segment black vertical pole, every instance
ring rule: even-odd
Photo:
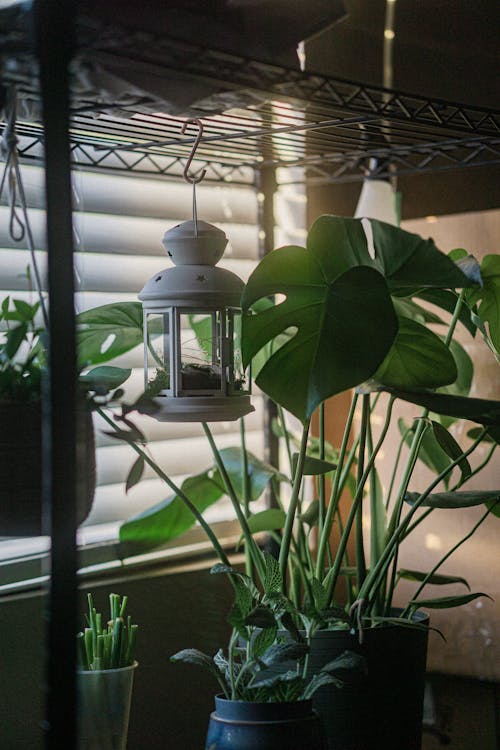
[[[76,746],[76,722],[75,635],[77,627],[76,546],[76,452],[75,443],[76,361],[70,158],[69,137],[69,65],[73,52],[73,30],[75,3],[68,0],[37,0],[34,7],[35,41],[38,58],[44,127],[47,243],[48,253],[49,329],[49,366],[43,401],[44,470],[43,477],[44,507],[44,528],[51,534],[50,581],[48,596],[48,657],[46,685],[46,748],[70,750]]]
[[[274,198],[277,186],[275,168],[271,166],[263,166],[256,174],[256,185],[258,201],[259,249],[259,258],[270,252],[275,248],[275,225]],[[272,428],[272,422],[277,416],[277,405],[269,399],[265,397],[264,420],[264,459],[273,466],[279,469],[279,441]],[[267,505],[272,508],[277,506],[273,490],[270,486],[267,493]]]

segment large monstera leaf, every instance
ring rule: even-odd
[[[306,249],[291,245],[274,251],[264,258],[249,279],[242,300],[244,312],[242,342],[243,359],[245,367],[261,349],[285,331],[295,330],[295,334],[269,358],[256,379],[257,385],[274,400],[302,420],[306,419],[323,400],[358,384],[373,374],[389,350],[397,332],[398,324],[386,282],[377,270],[365,266],[353,267],[339,273],[329,261],[335,247],[314,244]],[[264,297],[277,294],[284,295],[286,299],[269,309],[252,314],[252,305]]]
[[[415,289],[440,288],[458,288],[475,286],[475,282],[468,278],[453,260],[449,258],[437,248],[432,239],[426,239],[397,227],[372,219],[370,223],[372,228],[375,257],[371,258],[361,220],[326,215],[320,217],[313,225],[308,236],[308,248],[315,248],[322,256],[330,274],[337,275],[351,267],[363,265],[375,268],[384,276],[392,293],[407,294]]]
[[[291,246],[274,251],[263,259],[248,281],[243,297],[244,316],[242,349],[245,365],[268,344],[285,331],[295,335],[269,358],[256,379],[257,384],[272,398],[304,420],[325,398],[360,383],[379,367],[394,341],[398,326],[389,293],[408,296],[416,290],[435,289],[452,289],[475,285],[452,260],[437,249],[433,242],[382,222],[371,220],[375,257],[370,252],[361,220],[322,215],[313,225],[308,235],[307,249]],[[386,380],[401,387],[434,387],[452,382],[456,375],[453,360],[432,334],[418,326],[418,341],[411,341],[410,321],[395,344],[385,368]],[[273,295],[284,295],[284,301],[261,313],[252,308],[257,301]],[[429,361],[438,355],[440,367],[429,368]],[[404,349],[407,361],[403,363],[400,356]]]

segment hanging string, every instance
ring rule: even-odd
[[[0,150],[5,161],[5,165],[0,184],[0,199],[6,184],[10,214],[9,223],[9,235],[16,242],[22,242],[26,236],[34,274],[36,290],[39,298],[40,306],[45,327],[48,328],[49,322],[45,299],[42,292],[41,278],[35,252],[35,246],[27,209],[26,198],[20,170],[17,145],[18,139],[15,130],[17,115],[17,93],[14,86],[9,91],[6,107],[6,126],[0,144]],[[22,219],[17,208],[18,202],[21,209]]]

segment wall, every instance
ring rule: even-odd
[[[137,655],[139,666],[136,671],[131,712],[128,750],[164,750],[169,747],[196,750],[203,747],[209,714],[213,706],[213,696],[218,690],[212,678],[196,667],[170,663],[169,656],[182,648],[195,647],[212,654],[225,644],[228,630],[224,619],[230,608],[231,588],[225,576],[211,576],[208,571],[209,562],[201,565],[146,573],[134,576],[86,582],[81,592],[81,612],[86,611],[85,593],[92,590],[98,611],[108,612],[108,595],[112,592],[129,595],[128,611],[140,626]],[[2,664],[0,686],[0,749],[5,750],[37,750],[43,748],[43,732],[40,725],[43,718],[44,630],[44,599],[37,593],[14,597],[0,601],[0,641],[2,645]]]

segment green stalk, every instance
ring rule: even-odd
[[[427,518],[434,509],[435,508],[429,508],[421,514],[407,529],[403,538],[407,538],[420,523]]]
[[[209,442],[214,458],[215,462],[224,482],[225,487],[231,501],[241,528],[244,539],[252,561],[255,566],[261,581],[263,583],[265,579],[265,569],[261,553],[252,535],[236,494],[209,427],[207,423],[203,421],[202,425],[206,436]]]
[[[412,429],[409,427],[401,438],[400,442],[394,463],[393,469],[385,503],[386,511],[388,511],[396,477],[399,464],[402,453],[402,450],[406,443],[406,437]]]
[[[471,537],[488,516],[491,512],[492,509],[488,508],[477,523],[473,527],[467,535],[460,540],[442,557],[425,577],[417,589],[411,600],[416,600],[429,581],[436,572],[453,553],[464,543]],[[401,616],[404,617],[409,614],[410,607],[407,606]]]
[[[321,474],[319,478],[318,492],[319,498],[318,536],[321,536],[325,520],[326,506],[326,479],[324,474]],[[323,401],[320,406],[319,414],[320,452],[319,458],[324,461],[325,457],[325,406]]]
[[[361,586],[366,576],[366,564],[364,548],[362,517],[363,515],[363,493],[360,493],[358,507],[356,513],[356,529],[355,533],[356,541],[356,563],[358,588]],[[364,470],[366,443],[367,432],[370,410],[370,399],[369,395],[363,395],[362,400],[362,415],[361,419],[357,474],[357,484],[359,487]]]
[[[485,458],[471,473],[466,480],[468,481],[474,476],[478,474],[490,461],[494,452],[497,447],[497,443],[493,443]],[[458,490],[463,483],[460,479],[456,484],[450,491],[454,491]]]
[[[397,547],[404,536],[410,521],[432,491],[462,460],[470,455],[481,441],[488,429],[484,428],[471,447],[457,458],[437,476],[424,492],[419,497],[410,510],[404,519],[399,525],[388,541],[385,549],[377,565],[370,571],[362,587],[358,594],[358,600],[372,599],[378,587],[381,577],[383,576],[393,554],[393,550]]]
[[[283,433],[289,465],[290,475],[293,471],[293,461],[289,433],[287,429],[285,416],[284,412],[283,407],[277,404],[277,408],[282,431]]]
[[[286,580],[287,563],[288,559],[293,528],[297,507],[306,453],[310,423],[310,419],[307,419],[303,426],[303,430],[299,455],[294,476],[292,492],[287,514],[279,556],[279,563],[284,585]]]
[[[131,439],[128,443],[133,450],[154,470],[158,477],[162,479],[182,501],[196,519],[205,532],[222,563],[229,566],[230,564],[229,560],[218,541],[216,536],[200,512],[187,496],[160,468],[152,458],[134,442]],[[120,431],[120,429],[110,417],[104,412],[102,408],[98,408],[97,411],[102,418],[116,431]]]
[[[342,564],[342,560],[346,549],[348,540],[356,515],[362,495],[364,487],[373,465],[387,433],[390,423],[393,405],[395,398],[391,397],[387,408],[385,421],[378,441],[372,453],[369,458],[367,465],[358,484],[349,515],[347,519],[335,558],[334,564],[328,574],[328,600],[331,601],[340,570]]]
[[[250,479],[248,469],[248,457],[246,447],[246,440],[244,418],[239,419],[240,425],[240,435],[242,455],[241,466],[242,476],[244,513],[246,518],[248,518],[250,514]],[[245,544],[245,569],[246,573],[249,577],[253,577],[252,574],[253,569],[252,562],[249,551]]]
[[[358,397],[357,393],[354,393],[346,424],[339,454],[337,468],[332,486],[330,497],[330,501],[326,510],[324,526],[318,541],[318,548],[316,568],[316,577],[322,581],[326,551],[329,541],[336,507],[338,502],[339,492],[340,476],[347,449],[347,445],[351,429]]]

